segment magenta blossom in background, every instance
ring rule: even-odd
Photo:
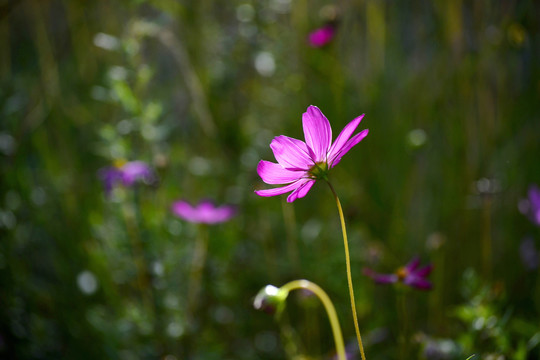
[[[335,35],[336,31],[335,25],[331,24],[327,24],[322,27],[315,30],[308,35],[308,41],[311,46],[317,48],[323,47],[332,41]]]
[[[133,161],[131,162],[127,162],[120,166],[111,166],[100,169],[98,173],[99,178],[101,179],[104,185],[106,194],[110,194],[114,186],[118,184],[128,187],[133,186],[137,181],[141,181],[147,184],[153,183],[156,179],[154,172],[144,161]]]
[[[262,180],[268,184],[287,184],[286,186],[270,189],[254,191],[257,195],[266,197],[284,194],[292,191],[286,201],[291,202],[306,195],[317,180],[327,179],[328,171],[339,163],[345,154],[368,134],[368,128],[350,138],[365,115],[359,116],[346,125],[332,144],[332,132],[329,121],[316,106],[309,106],[302,118],[305,142],[282,135],[275,137],[270,146],[278,163],[261,160],[258,165],[257,171]]]
[[[525,215],[530,218],[530,219],[535,225],[540,226],[540,188],[535,185],[530,185],[528,193],[528,198],[520,201],[518,206],[520,211]]]
[[[395,283],[400,282],[406,285],[420,289],[425,290],[431,289],[432,285],[430,281],[426,280],[432,269],[431,263],[423,267],[419,268],[420,262],[419,258],[415,257],[404,267],[398,268],[394,274],[379,274],[368,268],[364,268],[364,275],[371,277],[376,283],[382,284]]]
[[[201,201],[198,205],[194,206],[187,202],[182,200],[173,203],[172,208],[173,213],[179,217],[189,222],[195,223],[214,224],[225,222],[235,216],[236,212],[235,207],[228,205],[216,206],[210,201]]]

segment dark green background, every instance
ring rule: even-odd
[[[360,325],[369,360],[409,358],[464,359],[473,353],[483,359],[538,359],[540,292],[538,270],[528,270],[519,258],[519,243],[529,235],[540,249],[540,231],[516,208],[531,183],[540,184],[540,68],[539,3],[534,1],[409,1],[357,0],[328,2],[300,0],[230,1],[97,1],[1,0],[0,5],[0,356],[7,359],[316,359],[329,359],[335,346],[322,308],[314,299],[290,296],[288,316],[280,323],[251,307],[256,292],[267,284],[281,285],[295,278],[307,278],[324,288],[336,304],[346,341],[354,341],[338,215],[329,189],[318,183],[306,197],[288,206],[283,197],[259,198],[252,190],[266,187],[255,173],[259,159],[274,160],[268,145],[273,137],[282,134],[302,139],[301,115],[310,104],[317,105],[330,120],[335,135],[353,118],[365,112],[360,128],[370,128],[369,136],[346,155],[330,176],[342,201],[347,219]],[[170,204],[181,197],[193,202],[206,198],[239,206],[237,218],[209,229],[209,249],[195,331],[187,331],[185,308],[187,285],[197,227],[172,216]],[[408,291],[375,285],[361,273],[365,265],[388,274],[416,255],[434,264],[432,292]],[[119,190],[106,199],[96,171],[121,159],[146,161],[158,172],[159,184]],[[317,49],[307,46],[307,33],[323,25],[333,11],[338,13],[337,35],[329,46]],[[86,270],[99,282],[96,292],[83,294],[76,279]],[[254,65],[265,58],[276,66],[260,73]],[[405,298],[406,316],[400,315],[396,303]],[[399,340],[405,326],[406,358]],[[445,345],[448,357],[439,357]]]

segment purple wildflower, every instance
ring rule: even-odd
[[[540,226],[540,188],[535,185],[530,185],[528,193],[528,198],[521,200],[518,206],[520,211],[528,217],[535,225]]]
[[[292,191],[286,201],[291,202],[306,195],[317,180],[326,179],[328,171],[339,163],[345,154],[368,134],[368,128],[350,138],[365,115],[359,116],[346,125],[332,144],[332,132],[329,121],[316,106],[309,106],[302,118],[304,134],[306,142],[282,135],[275,137],[271,142],[270,146],[278,163],[261,160],[258,165],[257,172],[264,182],[268,184],[288,184],[282,187],[254,191],[257,195],[267,197],[279,195]]]
[[[120,183],[124,186],[129,187],[133,186],[139,180],[145,183],[149,184],[155,181],[155,175],[151,168],[144,162],[140,161],[133,161],[131,162],[127,162],[119,166],[111,166],[100,169],[98,173],[99,178],[101,179],[104,185],[106,194],[108,194],[112,191],[113,187]]]
[[[105,192],[108,196],[117,182],[121,181],[122,175],[121,177],[121,172],[119,168],[112,166],[101,168],[98,172],[98,176],[103,183],[105,190]]]
[[[400,282],[406,285],[420,289],[425,290],[431,289],[432,285],[430,281],[426,280],[432,269],[431,263],[423,267],[419,268],[420,261],[418,257],[414,257],[405,267],[401,267],[392,274],[379,274],[368,268],[364,268],[364,275],[371,277],[376,283],[384,284]]]
[[[140,180],[146,183],[152,183],[155,179],[154,174],[150,167],[144,162],[140,161],[132,161],[124,164],[121,168],[121,172],[123,185],[128,187],[133,185],[136,181]]]
[[[225,205],[219,207],[215,206],[212,202],[207,200],[200,202],[196,207],[185,201],[181,200],[173,203],[172,208],[173,213],[179,217],[189,222],[195,223],[214,224],[225,222],[231,219],[236,214],[236,210],[233,206]]]
[[[336,31],[335,24],[329,23],[320,28],[315,30],[308,35],[308,41],[311,46],[315,48],[319,48],[324,46],[331,42],[335,35]]]

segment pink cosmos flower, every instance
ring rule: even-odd
[[[308,40],[309,44],[313,47],[318,48],[322,47],[331,42],[335,35],[336,30],[334,24],[328,24],[324,26],[315,30],[308,35]]]
[[[420,289],[425,290],[431,289],[432,285],[430,281],[427,280],[427,276],[429,275],[433,268],[431,264],[429,264],[423,267],[419,268],[420,261],[418,257],[414,257],[405,267],[401,267],[392,274],[379,274],[368,268],[364,268],[364,275],[371,277],[376,283],[384,284],[400,282],[406,285]]]
[[[262,180],[268,184],[288,184],[282,187],[254,191],[258,196],[269,197],[284,194],[292,191],[286,201],[291,202],[306,195],[317,180],[327,179],[328,171],[339,163],[341,159],[350,149],[361,141],[368,133],[368,128],[350,138],[365,115],[359,116],[346,125],[332,144],[332,132],[329,121],[316,106],[309,106],[302,118],[304,134],[306,142],[282,135],[275,137],[270,146],[278,163],[261,160],[258,165],[257,171]]]
[[[214,224],[225,222],[231,219],[236,214],[236,210],[233,206],[225,205],[219,207],[215,206],[212,202],[207,200],[201,201],[198,205],[194,206],[187,202],[182,200],[173,203],[172,208],[173,213],[179,217],[189,222],[195,223]]]

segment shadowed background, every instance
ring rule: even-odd
[[[322,182],[291,206],[283,197],[259,198],[252,190],[271,187],[262,183],[255,170],[259,159],[275,161],[268,145],[273,137],[282,134],[303,139],[301,116],[309,104],[317,105],[330,120],[335,137],[350,120],[365,113],[360,129],[369,128],[370,134],[329,174],[343,204],[348,227],[360,326],[369,359],[398,359],[405,339],[408,358],[463,359],[474,353],[481,359],[535,359],[539,357],[540,281],[536,248],[540,248],[540,228],[518,211],[518,203],[526,197],[530,184],[540,184],[540,70],[539,3],[532,1],[463,1],[449,0],[397,2],[377,0],[324,2],[301,0],[233,1],[138,0],[114,2],[4,0],[0,2],[0,238],[0,355],[7,359],[330,359],[335,345],[321,305],[311,296],[291,296],[287,316],[280,322],[252,308],[253,296],[266,284],[280,285],[295,278],[307,278],[324,288],[335,303],[346,340],[354,341],[338,215],[329,189]],[[170,213],[172,201],[182,198],[194,203],[205,198],[237,206],[238,215],[227,223],[208,227],[208,253],[195,315],[185,313],[195,240],[202,231]],[[389,274],[417,255],[434,266],[431,291],[403,290],[373,283],[361,273],[364,266]],[[107,197],[98,175],[98,169],[131,160],[143,160],[155,171],[158,182],[117,188]],[[308,33],[333,20],[337,31],[329,44],[318,49],[307,42]],[[525,254],[537,261],[521,262],[520,244],[530,238]]]

